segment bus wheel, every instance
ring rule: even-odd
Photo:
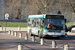
[[[31,28],[29,31],[30,36],[34,36],[33,35],[31,31]]]
[[[40,31],[38,31],[38,35],[41,39],[42,36]]]
[[[38,35],[40,36],[38,37],[43,38],[43,35],[41,34]]]

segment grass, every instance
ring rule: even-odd
[[[75,25],[75,22],[70,22],[66,23],[67,27],[73,25]]]
[[[23,23],[19,22],[20,23],[14,22],[7,22],[7,28],[8,27],[19,27],[17,26],[23,27],[27,27],[27,23]],[[75,22],[70,22],[66,23],[67,27],[73,25],[75,25]],[[0,22],[0,25],[4,27],[5,27],[6,23],[6,22]]]
[[[27,27],[27,23],[23,23],[19,22],[20,23],[14,22],[6,22],[8,23],[4,22],[0,22],[0,25],[4,27],[5,27],[5,25],[8,27],[19,27],[17,26],[23,27]]]

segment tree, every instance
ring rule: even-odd
[[[26,19],[28,15],[37,14],[43,14],[52,13],[56,13],[60,10],[62,13],[63,14],[68,18],[71,19],[69,16],[73,15],[71,14],[72,12],[68,2],[65,2],[65,0],[61,1],[63,0],[59,1],[61,0],[6,0],[6,5],[5,12],[8,12],[10,14],[11,20],[13,18],[17,19],[21,19],[23,16],[23,20],[25,17]],[[75,2],[75,0],[71,0],[74,2]],[[71,3],[72,3],[73,2],[71,2]],[[72,4],[72,6],[73,6],[73,5]]]
[[[68,1],[68,2],[70,5],[73,12],[75,13],[75,10],[73,6],[69,0]]]
[[[53,7],[55,4],[56,0],[35,0],[34,3],[36,7],[39,11],[37,11],[41,13],[39,14],[43,14],[50,13],[50,11]]]
[[[21,19],[22,14],[23,15],[22,11],[23,13],[22,8],[25,8],[25,1],[23,0],[6,0],[6,4],[5,13],[7,12],[11,15],[9,16],[12,16],[12,18],[19,19]],[[23,1],[24,1],[24,2],[23,3]]]
[[[62,14],[61,11],[58,11],[57,15],[58,14]]]

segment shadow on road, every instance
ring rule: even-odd
[[[67,37],[44,37],[45,39],[52,40],[75,40],[75,35],[70,35]]]

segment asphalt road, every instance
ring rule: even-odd
[[[34,42],[33,42],[29,40],[20,39],[20,38],[9,35],[8,34],[0,33],[0,50],[18,50],[18,45],[21,44],[23,45],[23,50],[33,50],[31,49],[40,50],[55,50],[53,49],[48,46],[38,44],[40,43]],[[58,50],[57,48],[56,50]]]
[[[36,37],[36,38],[38,41],[37,43],[34,43],[30,41],[32,40],[26,41],[23,39],[16,38],[19,36],[15,37],[5,34],[3,34],[3,36],[0,34],[0,50],[7,50],[5,49],[1,49],[2,48],[6,48],[14,46],[19,44],[19,43],[23,43],[27,45],[25,46],[28,46],[37,50],[37,49],[40,50],[44,50],[42,49],[46,50],[44,49],[49,50],[50,50],[52,40],[55,40],[57,44],[57,48],[59,45],[60,49],[61,50],[61,49],[63,46],[64,44],[68,43],[69,47],[69,50],[75,50],[75,33],[68,33],[68,37],[64,38],[66,37],[63,38],[62,36],[60,39],[52,38],[45,38],[44,40],[47,46],[43,46],[42,47],[38,44],[40,43],[39,38],[40,37]],[[27,32],[23,32],[21,31],[22,32],[17,32],[17,35],[19,35],[19,33],[22,33],[23,38]],[[12,48],[12,50],[17,50],[17,46],[14,48]],[[31,38],[31,37],[28,33],[29,38]],[[28,48],[24,47],[26,48],[23,48],[28,50]],[[10,50],[10,49],[6,49],[9,50]],[[14,28],[13,30],[15,30]],[[22,30],[24,31],[24,29]],[[62,47],[60,47],[61,45]],[[57,50],[59,50],[58,48]],[[8,28],[8,30],[9,30],[9,29]],[[16,30],[17,30],[17,29],[16,28]],[[1,33],[2,33],[2,32],[1,31]],[[2,38],[3,38],[3,39],[2,40]],[[47,45],[47,44],[48,44],[49,45]],[[30,50],[31,49],[29,49],[29,50]]]

